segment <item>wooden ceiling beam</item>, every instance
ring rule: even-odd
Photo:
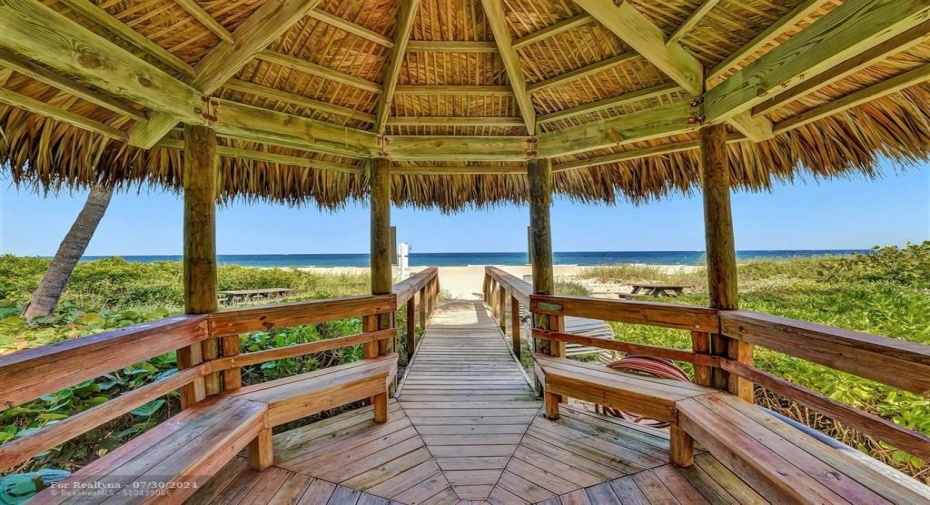
[[[251,149],[217,146],[217,154],[224,157],[239,159],[246,159],[271,163],[275,163],[299,167],[325,170],[358,175],[365,174],[365,169],[360,167],[310,159],[302,157],[285,155]],[[161,139],[155,147],[179,150],[184,150],[184,141],[177,139]]]
[[[584,159],[556,165],[552,168],[554,173],[563,172],[578,169],[596,167],[620,162],[631,161],[652,157],[696,150],[700,148],[700,141],[690,141],[669,144],[648,148],[633,150],[599,157]],[[730,134],[726,140],[729,145],[750,140],[739,134]]]
[[[319,9],[314,9],[309,11],[307,15],[312,18],[325,23],[379,45],[389,48],[394,48],[394,42],[392,39],[372,30],[360,26],[342,18]]]
[[[766,98],[785,91],[827,71],[847,60],[865,52],[922,23],[930,13],[930,0],[903,2],[896,0],[848,0],[706,93],[704,104],[704,114],[709,122],[725,121],[763,102]]]
[[[194,0],[174,0],[179,6],[198,21],[202,25],[216,35],[222,41],[228,44],[234,44],[235,40],[233,36],[227,29],[208,13]]]
[[[99,88],[120,95],[173,119],[173,123],[204,124],[213,127],[220,133],[261,142],[277,143],[319,152],[366,157],[379,147],[374,134],[228,101],[205,97],[197,90],[43,5],[30,0],[6,0],[0,4],[0,46],[30,57],[63,74],[74,75]]]
[[[679,26],[666,42],[667,46],[679,43],[682,38],[688,33],[716,7],[720,0],[704,0],[698,8],[681,26]]]
[[[389,136],[384,148],[391,160],[399,161],[472,161],[525,161],[535,149],[535,145],[528,136],[492,136],[486,137],[464,136]]]
[[[769,113],[787,104],[798,100],[816,91],[855,74],[892,56],[915,46],[925,41],[930,35],[930,20],[914,27],[881,44],[877,45],[858,55],[815,77],[805,80],[787,92],[781,93],[770,99],[752,108],[752,115],[756,116]]]
[[[320,65],[304,60],[280,53],[265,50],[255,56],[260,60],[279,65],[311,75],[324,78],[338,83],[372,93],[383,93],[383,88],[380,84],[348,74]]]
[[[513,41],[503,8],[501,0],[481,0],[482,5],[490,26],[518,105],[520,113],[523,118],[529,135],[534,135],[536,131],[536,112],[529,93],[517,52],[513,47]]]
[[[70,79],[59,75],[3,49],[0,49],[0,62],[6,67],[26,76],[51,86],[63,92],[68,93],[139,122],[146,122],[148,119],[143,112],[107,96],[90,89]]]
[[[497,45],[492,41],[415,41],[411,40],[408,45],[407,52],[427,52],[450,53],[498,53]]]
[[[649,61],[662,72],[676,82],[692,95],[697,96],[703,92],[703,66],[679,44],[666,45],[665,34],[653,23],[628,2],[622,2],[618,5],[612,0],[573,0],[576,4],[587,12],[629,46]]]
[[[618,96],[600,100],[577,106],[567,109],[543,115],[538,118],[538,123],[547,123],[557,121],[570,119],[582,115],[622,106],[640,101],[660,97],[675,92],[683,92],[684,90],[675,83],[668,83],[622,94]]]
[[[393,116],[388,119],[388,126],[459,126],[466,127],[470,126],[483,127],[516,127],[525,126],[521,117],[435,117],[427,116],[415,117]]]
[[[563,156],[654,139],[694,131],[699,126],[688,121],[696,111],[685,101],[647,109],[575,127],[566,128],[555,132],[539,135],[539,157],[546,158]]]
[[[398,11],[394,35],[394,48],[389,58],[385,64],[383,91],[380,95],[376,113],[375,132],[383,134],[387,125],[387,119],[390,114],[395,90],[399,80],[401,70],[412,30],[413,24],[420,0],[403,0]]]
[[[193,67],[181,59],[133,29],[89,0],[60,0],[64,5],[110,32],[116,35],[172,69],[187,77],[192,77],[196,73]]]
[[[236,74],[261,51],[288,30],[310,10],[316,6],[320,0],[269,0],[260,7],[241,23],[232,36],[237,41],[234,45],[222,42],[211,50],[197,65],[196,76],[186,82],[204,95],[210,95]],[[130,129],[130,138],[135,145],[147,148],[162,138],[177,124],[175,117],[157,114],[151,117],[149,123],[144,125],[137,125]]]
[[[523,48],[529,45],[537,43],[560,34],[590,23],[596,21],[590,14],[582,13],[554,24],[542,29],[524,36],[514,41],[512,45],[513,49],[518,50]]]
[[[447,166],[418,166],[414,167],[408,166],[394,166],[391,171],[393,175],[526,175],[526,165],[518,166],[495,167],[481,166],[477,167]]]
[[[930,81],[930,65],[924,65],[915,69],[841,98],[830,102],[802,114],[798,116],[777,124],[775,129],[777,135],[845,111],[883,97],[896,93],[913,86]]]
[[[398,85],[395,90],[395,96],[405,95],[416,96],[443,96],[472,95],[479,96],[483,95],[504,96],[513,96],[513,89],[509,86],[482,86],[460,85]]]
[[[346,117],[351,119],[374,123],[376,119],[374,115],[358,111],[353,109],[315,100],[309,98],[253,83],[236,79],[232,79],[223,85],[222,87],[231,90],[251,94],[268,100],[279,101],[327,113]]]
[[[527,85],[527,92],[531,94],[536,93],[594,75],[608,69],[622,64],[640,57],[637,52],[627,52],[562,74],[551,78]]]
[[[90,131],[115,140],[124,141],[128,140],[128,134],[121,130],[88,118],[84,116],[53,106],[49,104],[6,89],[0,88],[0,102],[12,106],[59,121],[63,122],[81,129]]]
[[[737,65],[756,53],[802,21],[834,0],[805,0],[749,42],[736,51],[711,70],[706,78],[708,86]]]

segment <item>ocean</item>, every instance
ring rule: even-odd
[[[609,251],[605,252],[555,252],[555,264],[586,266],[620,264],[681,265],[700,265],[704,263],[705,253],[701,251]],[[253,255],[218,255],[219,264],[230,264],[257,267],[369,267],[369,254],[257,254]],[[411,253],[410,266],[520,265],[528,264],[527,254],[523,252],[507,253]],[[779,250],[761,251],[738,251],[738,261],[761,258],[806,257],[828,255],[841,255],[870,252],[866,250]],[[157,261],[181,261],[181,256],[176,255],[158,256],[123,256],[124,260],[145,263]],[[100,259],[100,256],[84,256],[84,260]]]

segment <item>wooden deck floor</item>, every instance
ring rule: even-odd
[[[685,470],[669,464],[667,433],[604,417],[577,407],[566,406],[558,422],[544,419],[540,403],[483,305],[473,302],[451,302],[438,308],[395,400],[390,403],[390,422],[380,425],[373,423],[369,407],[274,436],[276,465],[259,474],[249,470],[241,457],[230,464],[192,499],[193,503],[403,504],[468,503],[520,504],[542,502],[549,504],[668,503],[762,503],[766,502],[707,453],[698,455],[694,466]]]

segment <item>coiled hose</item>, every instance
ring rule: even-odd
[[[621,359],[605,365],[614,370],[647,376],[670,379],[685,382],[691,382],[686,373],[674,364],[671,360],[644,355],[628,355]],[[653,419],[605,406],[595,405],[595,410],[600,413],[624,419],[645,427],[656,428],[668,428],[669,423]]]

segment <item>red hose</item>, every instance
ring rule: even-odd
[[[670,360],[644,355],[628,355],[621,359],[607,364],[609,368],[619,371],[686,382],[691,382],[686,373],[677,366]],[[643,426],[654,428],[668,428],[669,423],[652,419],[636,414],[605,406],[595,405],[596,411],[603,409],[603,413],[630,421]]]

